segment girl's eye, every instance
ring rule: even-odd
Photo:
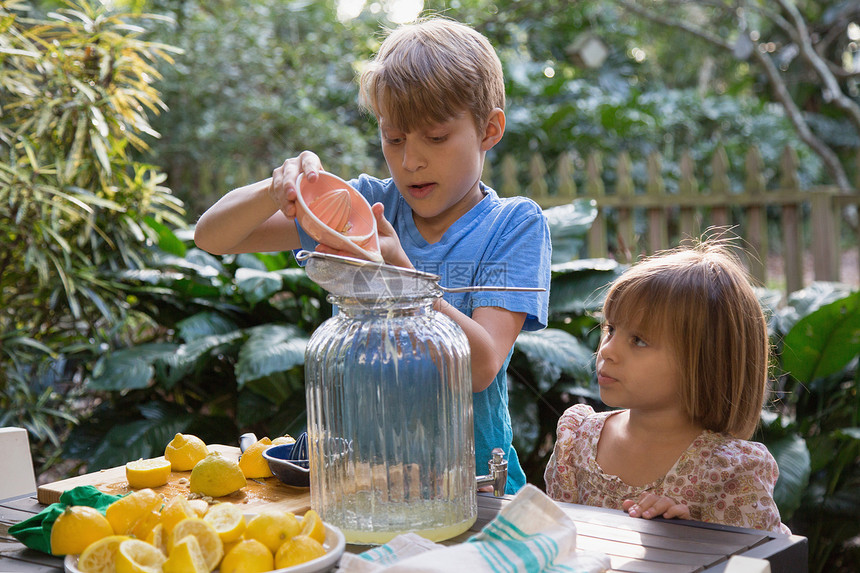
[[[610,336],[614,333],[615,327],[609,324],[604,324],[602,328],[604,336]]]
[[[441,143],[447,140],[447,136],[432,136],[428,138],[430,139],[430,141],[434,143]]]
[[[647,347],[648,345],[646,341],[639,337],[634,335],[632,338],[632,341],[635,346],[642,347]]]

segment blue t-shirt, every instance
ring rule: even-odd
[[[549,229],[541,208],[531,200],[523,197],[499,198],[495,191],[482,185],[483,199],[449,228],[438,242],[431,244],[426,241],[415,226],[411,209],[390,178],[383,180],[365,175],[349,182],[372,204],[379,202],[385,206],[385,216],[392,224],[408,257],[416,269],[441,276],[440,285],[447,287],[482,285],[533,287],[544,287],[546,292],[505,292],[501,291],[445,293],[444,299],[469,317],[478,306],[493,306],[527,314],[523,330],[539,330],[547,325],[551,254],[551,245]],[[508,402],[506,371],[512,351],[493,381],[485,390],[473,394],[473,404],[476,468],[477,475],[487,474],[492,449],[499,446],[505,451],[508,462],[507,494],[513,494],[525,484],[526,479],[512,443],[512,431]],[[313,251],[317,243],[298,227],[303,248]]]

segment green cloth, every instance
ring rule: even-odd
[[[50,505],[39,513],[9,528],[9,533],[28,548],[51,554],[50,537],[53,524],[57,518],[67,507],[76,506],[87,506],[92,507],[104,514],[109,505],[122,497],[103,493],[93,486],[79,486],[65,492],[61,496],[59,502]]]

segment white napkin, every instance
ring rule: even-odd
[[[358,555],[346,553],[341,557],[338,573],[374,573],[467,571],[471,573],[494,572],[568,572],[595,573],[607,570],[610,565],[609,558],[601,553],[576,551],[576,529],[572,520],[547,496],[535,486],[527,484],[482,531],[463,543],[447,547],[430,542],[414,534],[407,534],[396,537],[387,544]]]

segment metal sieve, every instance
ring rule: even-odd
[[[435,293],[456,293],[463,292],[496,291],[541,292],[546,288],[534,287],[490,286],[470,286],[449,288],[438,284],[441,277],[437,275],[378,262],[331,254],[301,250],[296,253],[296,259],[301,262],[306,262],[305,268],[309,278],[331,294],[338,296],[361,298],[391,298],[431,296]]]

